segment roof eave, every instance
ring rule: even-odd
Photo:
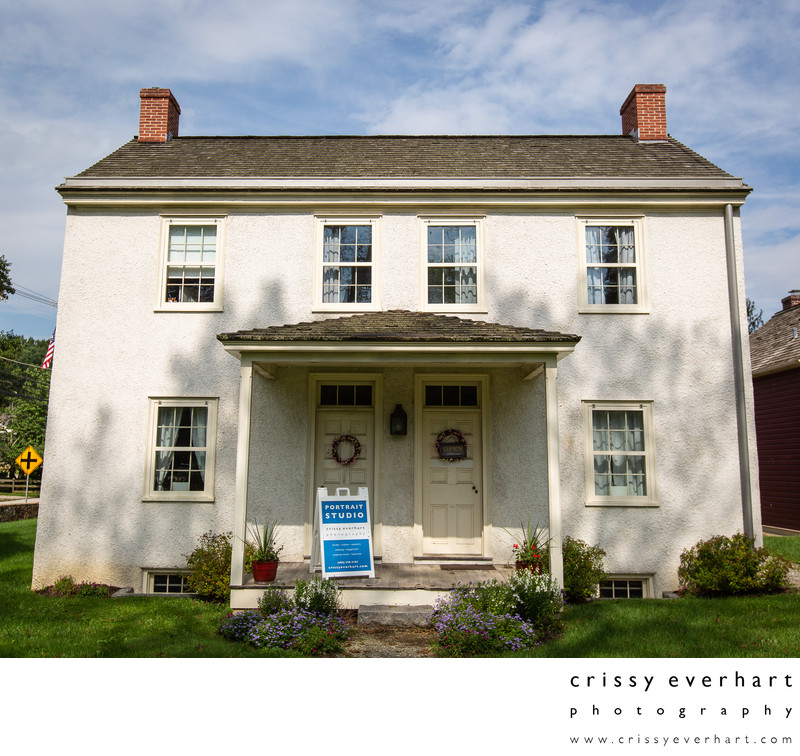
[[[795,357],[787,361],[776,364],[765,366],[752,370],[752,374],[753,378],[756,378],[790,370],[800,368],[800,359]]]
[[[181,191],[241,191],[330,190],[373,191],[377,190],[454,191],[462,190],[503,191],[609,191],[632,190],[724,191],[748,194],[752,190],[741,178],[677,177],[629,177],[625,178],[586,176],[562,177],[393,177],[300,176],[296,177],[200,177],[68,177],[55,189],[61,193],[73,191],[139,191],[158,190]]]
[[[503,366],[558,361],[574,351],[580,337],[570,336],[562,340],[544,341],[496,341],[478,338],[457,341],[403,340],[362,341],[358,340],[258,340],[254,338],[236,338],[236,334],[220,334],[218,338],[227,352],[238,359],[251,363],[264,362],[275,364],[318,364],[327,363],[364,365],[447,364],[494,365]]]

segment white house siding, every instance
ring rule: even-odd
[[[69,209],[58,320],[59,339],[53,378],[33,582],[36,588],[64,575],[140,588],[142,567],[180,567],[203,531],[232,531],[240,365],[215,339],[218,333],[343,315],[312,312],[315,218],[331,209],[322,202],[301,211],[227,208],[223,312],[154,313],[160,278],[158,210]],[[558,364],[558,391],[563,533],[603,546],[609,572],[654,575],[655,594],[676,587],[679,552],[701,538],[742,529],[741,505],[722,207],[707,210],[668,210],[627,206],[628,210],[643,216],[649,308],[648,314],[582,314],[578,312],[579,260],[575,212],[565,207],[484,212],[487,311],[456,316],[581,335],[576,351]],[[491,399],[483,441],[490,454],[488,555],[500,563],[510,559],[510,538],[502,528],[547,521],[544,375],[525,381],[519,368],[485,370],[466,363],[463,372],[489,375]],[[309,377],[312,367],[280,367],[273,381],[254,375],[247,520],[280,519],[285,560],[307,555]],[[657,507],[586,507],[584,503],[584,438],[582,400],[652,400],[654,410]],[[214,503],[142,502],[149,397],[219,397]],[[368,371],[383,376],[382,406],[376,408],[376,430],[384,434],[381,458],[377,460],[384,562],[412,561],[414,550],[414,374],[439,370],[428,366],[396,368],[377,364]],[[420,309],[420,216],[431,206],[394,211],[388,199],[379,212],[381,309]],[[401,439],[388,436],[388,415],[400,401],[409,415],[409,434]],[[451,207],[453,216],[476,214],[473,206]],[[357,208],[327,216],[362,214]],[[751,456],[756,450],[750,417]]]

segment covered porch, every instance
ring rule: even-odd
[[[279,567],[278,586],[292,586],[298,577],[309,578],[315,488],[368,487],[376,569],[374,578],[340,578],[348,609],[369,603],[427,605],[457,584],[504,577],[510,553],[498,547],[503,532],[531,515],[518,490],[507,493],[507,480],[534,476],[540,509],[532,519],[547,528],[551,546],[551,569],[555,578],[562,583],[560,481],[557,376],[559,360],[573,351],[579,336],[424,313],[389,311],[223,334],[218,337],[226,350],[240,361],[240,380],[231,600],[232,608],[254,607],[265,587],[254,583],[244,569],[244,543],[250,526],[268,519],[281,525],[288,549]],[[457,428],[470,453],[454,462],[438,454],[442,429]],[[402,402],[408,410],[410,431],[402,438],[389,433],[389,410]],[[331,453],[331,439],[359,438],[358,451],[348,450],[344,460]],[[277,432],[294,454],[274,445]],[[346,406],[337,405],[337,396],[347,395]]]

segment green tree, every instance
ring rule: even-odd
[[[754,301],[748,298],[746,300],[746,307],[748,322],[748,327],[749,333],[752,333],[764,324],[763,315],[763,310],[759,310],[756,312],[756,306]]]
[[[42,454],[44,447],[47,407],[51,371],[38,368],[48,348],[49,340],[37,340],[16,334],[12,331],[6,332],[0,331],[0,475],[5,476],[13,473],[15,468],[14,460],[29,444]],[[39,478],[41,466],[31,477]]]
[[[12,285],[10,274],[10,270],[11,264],[6,259],[4,255],[0,255],[0,301],[7,299],[10,294],[15,294],[15,290]]]

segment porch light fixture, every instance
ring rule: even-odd
[[[407,434],[407,414],[403,409],[401,404],[396,404],[394,409],[390,417],[390,435],[398,435],[403,436]]]

